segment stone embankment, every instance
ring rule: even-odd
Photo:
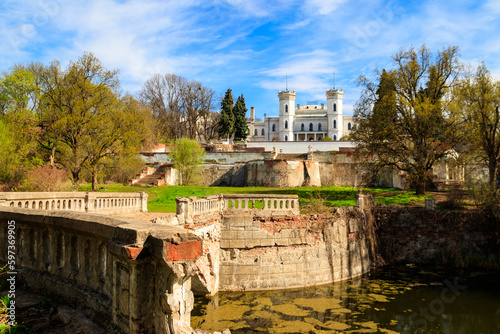
[[[334,215],[299,215],[298,199],[296,195],[216,195],[204,198],[177,198],[177,222],[203,239],[203,256],[197,259],[198,274],[193,280],[193,291],[204,294],[213,294],[219,291],[279,289],[295,288],[329,283],[358,276],[369,271],[371,264],[369,230],[361,208],[338,208]]]
[[[494,267],[500,263],[500,219],[493,212],[484,210],[468,210],[443,212],[421,208],[389,207],[373,207],[374,222],[377,227],[377,236],[378,252],[384,263],[390,264],[403,263],[428,264],[445,264],[461,266],[471,266]]]

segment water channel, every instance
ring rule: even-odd
[[[242,333],[420,333],[487,334],[500,333],[500,271],[488,271],[462,270],[439,267],[429,267],[404,266],[380,268],[358,278],[332,284],[300,289],[273,291],[219,293],[211,298],[200,297],[195,299],[195,307],[192,313],[192,327],[214,331],[221,331],[229,327],[233,334]]]

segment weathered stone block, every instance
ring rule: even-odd
[[[263,247],[274,246],[275,244],[275,240],[273,239],[269,239],[265,238],[267,239],[260,239],[260,246]]]
[[[283,269],[281,265],[274,265],[276,266],[271,266],[269,267],[269,271],[271,275],[272,278],[273,276],[274,275],[281,274],[283,271]]]
[[[295,273],[296,271],[296,264],[284,264],[283,267],[283,272],[286,273]]]
[[[254,248],[260,246],[260,240],[258,239],[247,239],[245,242],[245,247],[248,248]]]
[[[228,239],[222,239],[220,242],[220,247],[224,249],[230,248],[230,240]]]
[[[241,239],[246,240],[252,239],[252,231],[249,231],[245,230],[243,231],[238,231],[237,238],[237,239]]]
[[[289,244],[289,240],[288,238],[284,239],[282,239],[276,238],[275,240],[275,244],[279,246],[288,246]]]
[[[243,274],[248,275],[253,274],[252,269],[253,266],[244,265],[242,266],[235,267],[235,272],[237,275],[241,275]]]
[[[245,240],[230,240],[230,248],[245,248]]]

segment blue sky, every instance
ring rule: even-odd
[[[297,92],[297,103],[303,104],[311,100],[325,101],[325,91],[333,86],[333,72],[336,72],[336,87],[344,90],[344,112],[349,115],[361,91],[354,83],[360,74],[371,75],[375,68],[387,68],[391,66],[391,58],[401,47],[420,46],[424,43],[434,52],[450,45],[458,45],[464,62],[475,68],[482,60],[496,77],[500,77],[500,1],[360,1],[338,0],[183,0],[171,1],[149,0],[139,1],[115,0],[3,0],[0,4],[0,69],[8,70],[13,63],[25,63],[36,60],[47,64],[56,58],[65,66],[70,60],[75,60],[85,52],[93,52],[108,69],[119,69],[123,91],[136,95],[144,81],[156,73],[172,73],[200,82],[216,91],[218,96],[230,87],[236,95],[244,94],[248,109],[254,105],[258,117],[277,114],[278,104],[277,92],[285,88],[285,78],[288,74],[288,88]]]

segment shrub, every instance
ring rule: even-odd
[[[43,192],[64,191],[68,191],[72,190],[73,186],[70,179],[67,171],[58,169],[53,169],[48,166],[42,166],[38,167],[35,167],[30,170],[18,190],[27,191],[39,191]]]
[[[181,185],[193,185],[198,183],[201,172],[201,165],[205,159],[205,151],[197,141],[185,138],[181,138],[175,141],[175,146],[170,154],[174,162],[174,167],[179,170],[179,172],[181,179]]]

